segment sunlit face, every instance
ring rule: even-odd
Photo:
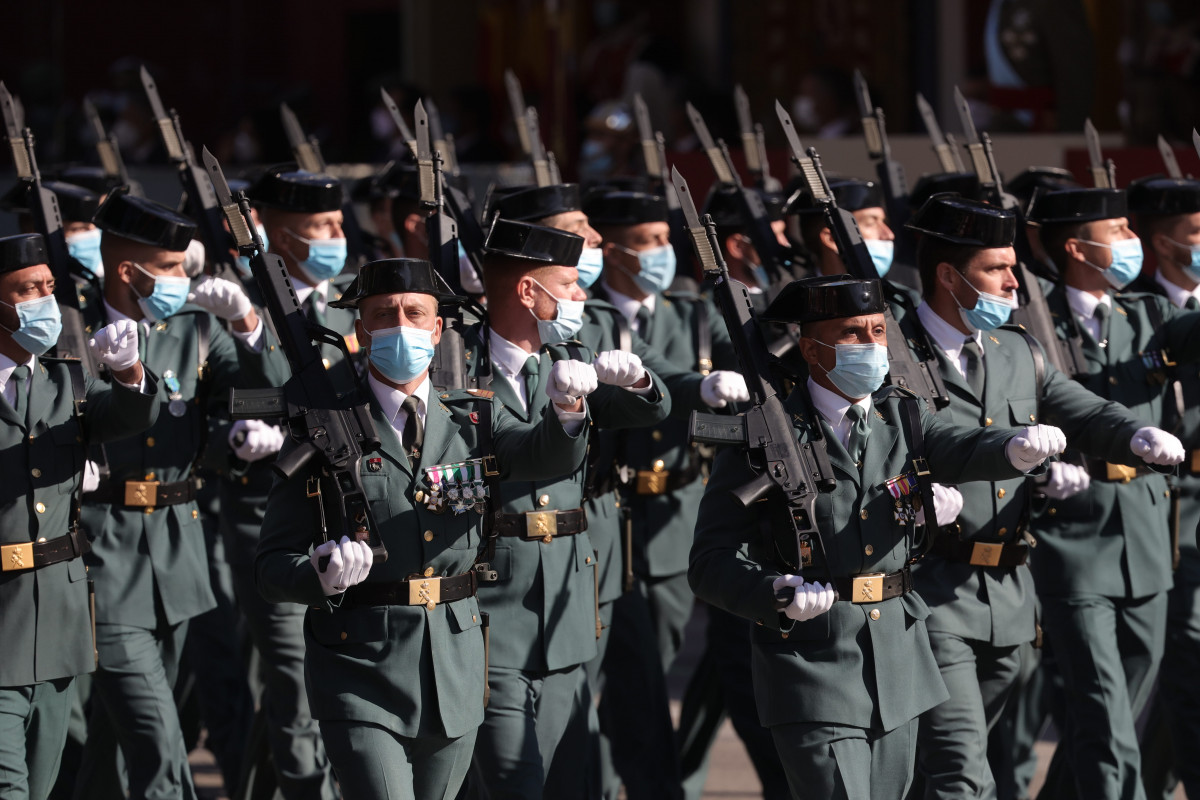
[[[408,327],[431,331],[434,346],[440,342],[442,327],[442,319],[438,314],[438,302],[431,294],[409,292],[370,296],[362,299],[359,304],[359,319],[355,321],[356,332],[360,347],[369,348],[371,332],[399,327]]]
[[[804,324],[800,343],[802,356],[811,367],[820,367],[810,372],[819,379],[836,366],[836,344],[878,344],[886,346],[886,326],[884,314],[878,313],[826,320]]]
[[[1126,217],[1094,221],[1082,227],[1080,238],[1069,240],[1078,242],[1086,260],[1102,270],[1111,267],[1113,260],[1111,247],[1105,247],[1100,245],[1111,245],[1119,241],[1139,238],[1132,230]]]
[[[975,254],[961,273],[949,264],[939,265],[939,277],[963,308],[975,308],[977,296],[980,292],[1010,299],[1019,285],[1014,272],[1016,261],[1015,250],[1011,247],[982,249]]]
[[[576,210],[561,213],[542,219],[539,224],[579,235],[585,239],[584,246],[590,248],[599,247],[602,241],[601,235],[590,225],[587,215],[580,211]]]
[[[18,303],[37,299],[53,294],[56,280],[48,266],[43,264],[23,268],[0,275],[0,300],[4,301],[0,308],[0,323],[7,332],[19,329],[20,323],[15,307]],[[9,335],[6,332],[0,335]]]
[[[575,267],[557,266],[538,270],[533,274],[522,277],[517,286],[519,301],[532,311],[535,317],[541,320],[551,320],[557,318],[557,299],[583,301],[588,297],[578,283],[578,271]]]
[[[895,240],[894,231],[887,225],[885,209],[878,207],[868,207],[852,212],[864,240]]]

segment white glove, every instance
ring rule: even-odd
[[[236,420],[231,427],[228,439],[231,447],[239,459],[249,462],[257,461],[279,451],[283,444],[285,438],[278,426],[270,425],[259,419]]]
[[[933,504],[938,527],[949,525],[957,520],[964,507],[964,499],[959,489],[936,483],[932,483]],[[923,507],[917,514],[916,520],[918,524],[925,525],[925,511]]]
[[[1038,491],[1050,498],[1060,500],[1066,499],[1086,490],[1090,487],[1090,475],[1086,469],[1077,465],[1065,462],[1053,462],[1049,465],[1046,483],[1039,486]]]
[[[559,360],[552,365],[545,391],[552,402],[559,405],[572,405],[580,397],[595,391],[598,386],[596,369],[590,364],[573,360]]]
[[[86,460],[82,478],[82,482],[81,493],[88,493],[93,492],[98,488],[100,481],[100,476],[99,467],[94,461]]]
[[[137,323],[130,319],[121,319],[102,328],[89,341],[89,346],[98,361],[117,373],[135,365],[139,361],[138,347]]]
[[[725,370],[718,370],[711,373],[703,379],[700,385],[701,398],[706,405],[713,408],[724,408],[728,402],[745,402],[749,400],[749,395],[745,380],[739,373]]]
[[[1023,472],[1029,472],[1051,456],[1061,453],[1066,449],[1066,437],[1059,428],[1046,425],[1026,426],[1006,443],[1005,454],[1013,467]]]
[[[234,283],[220,278],[207,277],[194,286],[187,300],[223,320],[235,321],[245,318],[253,308],[250,301],[241,287]]]
[[[373,562],[373,554],[368,544],[351,540],[344,535],[340,542],[328,541],[315,548],[310,557],[310,561],[319,578],[324,594],[329,596],[343,592],[348,588],[361,582],[367,577]],[[330,556],[324,572],[319,565],[319,561],[324,556]]]
[[[831,584],[807,583],[801,577],[787,574],[775,579],[772,586],[773,591],[778,593],[783,587],[795,587],[795,592],[792,602],[782,611],[786,616],[794,620],[801,622],[811,619],[829,611],[835,600],[835,594]]]
[[[1186,455],[1182,444],[1178,438],[1160,429],[1151,427],[1143,427],[1137,431],[1131,439],[1130,446],[1134,454],[1142,457],[1146,463],[1156,465],[1171,466],[1181,463]]]
[[[599,383],[609,384],[624,388],[630,387],[640,382],[646,374],[639,357],[634,354],[619,350],[611,350],[600,353],[592,363]]]

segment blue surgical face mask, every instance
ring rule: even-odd
[[[639,251],[618,245],[617,247],[638,258],[641,272],[634,274],[617,262],[618,267],[633,279],[640,289],[647,294],[656,294],[667,290],[674,279],[676,270],[676,259],[674,250],[669,244]]]
[[[300,268],[310,279],[314,286],[337,276],[344,268],[347,257],[347,242],[346,238],[326,239],[309,239],[300,236],[289,229],[288,233],[297,240],[307,245],[309,250],[308,257],[298,263]]]
[[[603,265],[603,252],[601,248],[589,248],[585,247],[582,251],[577,266],[577,270],[579,274],[578,283],[581,287],[586,289],[593,285],[601,273]]]
[[[1085,259],[1084,263],[1100,271],[1112,286],[1117,289],[1121,289],[1137,278],[1141,271],[1143,260],[1143,253],[1141,239],[1135,238],[1125,239],[1109,244],[1080,239],[1084,243],[1106,248],[1112,252],[1112,264],[1106,269],[1090,262]]]
[[[138,303],[145,316],[151,321],[159,321],[167,318],[178,312],[186,302],[190,289],[190,280],[186,277],[179,277],[163,275],[153,275],[134,261],[134,266],[144,274],[155,279],[154,289],[149,297],[142,297],[134,288],[134,293],[138,295]]]
[[[403,326],[372,331],[368,356],[371,364],[388,379],[397,384],[405,384],[411,382],[427,370],[434,354],[434,347],[431,331]]]
[[[103,278],[103,263],[101,258],[100,247],[102,233],[101,229],[96,228],[88,231],[74,234],[66,238],[69,255],[80,263],[82,267],[92,275],[98,278]]]
[[[543,320],[535,317],[540,340],[543,345],[556,344],[574,339],[582,327],[585,302],[556,297],[538,281],[532,281],[555,300],[557,305],[555,318],[548,320]],[[533,314],[532,308],[529,313]]]
[[[250,275],[252,271],[250,265],[250,259],[248,256],[240,255],[237,258],[237,264],[244,275]],[[257,232],[262,242],[264,252],[269,251],[269,243],[265,228],[261,225],[256,225]]]
[[[1191,279],[1200,282],[1200,244],[1189,244],[1181,242],[1168,238],[1167,240],[1178,247],[1190,251],[1190,261],[1181,265],[1182,269],[1188,274]]]
[[[894,257],[894,241],[878,239],[865,239],[864,243],[869,253],[880,278],[886,276],[892,265]]]
[[[964,307],[952,293],[951,295],[959,308],[960,316],[964,323],[973,331],[990,331],[1006,323],[1009,319],[1012,311],[1019,307],[1015,296],[1010,300],[1003,297],[982,292],[963,276],[964,282],[976,292],[977,300],[974,308],[968,309]]]
[[[20,324],[16,330],[9,330],[15,343],[33,355],[42,355],[56,344],[62,329],[60,312],[56,299],[52,294],[32,300],[19,302],[15,306],[7,303],[3,303],[16,311]]]
[[[844,344],[830,345],[814,339],[819,344],[836,350],[836,363],[834,369],[827,371],[828,376],[836,388],[849,398],[858,399],[869,396],[880,388],[889,370],[886,347],[879,344]]]

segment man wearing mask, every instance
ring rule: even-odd
[[[744,453],[730,447],[719,453],[702,502],[688,580],[700,598],[755,622],[753,633],[755,695],[760,721],[771,730],[794,797],[900,800],[906,796],[914,769],[917,717],[947,698],[925,630],[929,609],[913,586],[908,565],[918,549],[917,528],[928,511],[916,512],[914,458],[925,458],[933,481],[1014,480],[1063,448],[1062,432],[1050,426],[960,428],[926,413],[925,403],[903,389],[876,394],[887,372],[884,302],[879,281],[859,281],[845,275],[803,279],[788,286],[767,309],[766,318],[801,324],[801,347],[811,375],[785,400],[798,440],[826,448],[836,481],[834,491],[817,495],[815,522],[823,547],[806,534],[798,539],[782,496],[771,490],[761,502],[742,507],[732,492],[755,478]],[[935,514],[940,520],[947,511],[935,494]],[[780,612],[776,593],[791,601]]]
[[[24,234],[0,239],[0,375],[3,379],[0,430],[7,456],[0,530],[0,561],[4,567],[0,583],[0,630],[9,649],[0,668],[0,796],[46,798],[54,784],[66,740],[76,678],[96,669],[84,555],[89,545],[78,523],[82,469],[87,445],[137,434],[152,425],[158,413],[157,379],[142,367],[137,355],[136,332],[129,321],[115,323],[97,331],[91,343],[97,362],[107,365],[115,378],[111,386],[85,375],[80,364],[42,357],[58,339],[61,323],[46,247],[40,234]]]
[[[987,737],[1013,692],[1020,669],[1020,646],[1035,640],[1035,603],[1033,580],[1028,568],[1031,490],[1062,500],[1088,487],[1087,470],[1066,461],[1055,461],[1033,486],[1022,477],[934,487],[950,509],[930,552],[913,567],[914,586],[932,610],[926,623],[933,652],[950,696],[921,719],[918,752],[925,798],[989,797],[997,791],[987,758]],[[936,415],[962,427],[1014,426],[1047,419],[1062,429],[1071,447],[1115,463],[1143,465],[1139,450],[1146,441],[1158,445],[1146,458],[1154,463],[1174,463],[1175,437],[1139,421],[1119,404],[1101,399],[1056,370],[1035,340],[1019,329],[1003,327],[1016,304],[1015,249],[1017,218],[1015,213],[954,195],[939,193],[926,202],[907,226],[921,235],[916,252],[926,301],[903,323],[920,329],[920,339],[932,343],[951,402]]]
[[[712,216],[717,230],[717,236],[732,278],[746,285],[757,313],[762,310],[770,297],[792,279],[791,246],[785,233],[784,198],[779,194],[757,190],[768,215],[771,231],[779,247],[779,253],[787,261],[782,265],[784,273],[773,277],[763,265],[762,260],[748,234],[739,196],[742,189],[729,186],[716,186],[710,193],[705,204],[704,213]]]
[[[588,364],[562,360],[538,395],[552,399],[520,420],[487,390],[439,390],[430,383],[429,367],[443,330],[438,304],[459,302],[426,260],[392,259],[366,264],[339,304],[358,311],[357,332],[368,355],[369,403],[382,448],[361,460],[362,485],[389,558],[374,564],[369,546],[344,538],[311,546],[322,537],[305,475],[277,483],[272,492],[256,564],[259,585],[267,601],[306,606],[306,666],[308,698],[345,797],[453,798],[465,777],[484,711],[486,659],[475,563],[483,559],[502,482],[548,479],[580,468],[586,448],[589,403],[583,398],[596,387],[595,373]]]
[[[884,197],[881,189],[874,181],[844,179],[831,182],[830,189],[839,208],[852,212],[880,279],[887,277],[893,262],[895,234],[887,223]],[[818,275],[840,275],[845,269],[822,206],[813,203],[811,197],[805,190],[791,200],[789,212],[801,214],[801,234],[805,244],[814,255]]]
[[[94,222],[104,232],[101,248],[106,274],[104,302],[96,307],[92,328],[118,321],[132,321],[147,366],[162,378],[159,419],[144,435],[92,449],[90,459],[107,467],[108,474],[95,491],[85,495],[82,519],[93,549],[85,558],[96,587],[96,640],[100,663],[94,681],[88,740],[76,788],[81,798],[93,789],[88,776],[107,769],[117,744],[123,749],[132,797],[193,797],[194,792],[173,695],[173,686],[188,620],[213,606],[192,470],[204,443],[210,397],[228,394],[231,387],[264,386],[281,381],[287,366],[242,289],[231,282],[209,278],[192,287],[182,268],[184,252],[196,229],[193,222],[164,206],[117,190],[98,211]],[[216,318],[229,322],[228,334]]]
[[[1088,458],[1089,488],[1063,500],[1052,499],[1033,525],[1039,545],[1032,567],[1043,614],[1043,624],[1067,693],[1066,727],[1047,776],[1047,792],[1091,798],[1142,798],[1138,745],[1134,723],[1147,701],[1163,652],[1171,574],[1170,491],[1164,474]],[[1061,278],[1046,296],[1060,341],[1080,340],[1088,370],[1073,377],[1096,394],[1123,404],[1145,425],[1161,424],[1170,387],[1165,365],[1194,363],[1200,355],[1200,312],[1178,312],[1164,297],[1120,292],[1142,271],[1142,243],[1127,225],[1125,191],[1110,189],[1076,189],[1048,193],[1035,198],[1027,215]],[[1150,441],[1135,455],[1154,455],[1161,443]]]

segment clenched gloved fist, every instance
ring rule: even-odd
[[[611,350],[600,353],[592,363],[599,383],[614,385],[623,388],[627,388],[641,382],[646,375],[646,371],[643,367],[640,358],[635,354],[619,350]]]
[[[786,574],[774,580],[772,588],[775,593],[786,587],[794,587],[795,593],[791,603],[781,611],[789,618],[801,622],[811,619],[829,611],[835,601],[835,594],[831,584],[807,583],[802,577]]]
[[[573,405],[578,399],[595,391],[598,386],[597,371],[591,364],[573,360],[559,360],[552,365],[545,391],[552,402],[558,405]]]
[[[252,462],[277,453],[284,443],[285,437],[278,427],[258,419],[236,420],[231,427],[229,435],[229,443],[236,456],[243,461]]]
[[[1134,454],[1139,456],[1148,464],[1167,466],[1171,466],[1181,463],[1186,455],[1182,444],[1178,438],[1160,429],[1152,427],[1144,427],[1139,429],[1131,439],[1130,446]]]
[[[745,402],[749,400],[749,393],[743,376],[736,372],[724,370],[718,370],[711,373],[703,379],[700,385],[701,398],[705,404],[713,408],[723,408],[730,402]]]
[[[1026,426],[1006,443],[1005,453],[1013,467],[1023,472],[1028,472],[1038,466],[1049,457],[1063,452],[1067,446],[1064,433],[1057,427],[1045,425]]]
[[[316,571],[325,595],[329,596],[343,592],[350,587],[365,580],[373,563],[373,554],[368,544],[364,542],[352,541],[344,535],[340,542],[328,541],[314,548],[309,560]],[[320,569],[320,559],[325,556],[330,556],[324,571]]]
[[[114,372],[121,372],[132,367],[139,360],[138,347],[137,323],[129,319],[122,319],[103,327],[89,341],[89,346],[98,361],[107,366]]]
[[[956,521],[964,506],[964,499],[959,489],[936,483],[932,483],[932,491],[936,522],[939,527],[949,525]],[[925,524],[925,511],[922,507],[917,514],[916,520],[918,524]]]
[[[1054,462],[1049,465],[1045,483],[1038,486],[1038,491],[1050,498],[1060,500],[1066,499],[1090,488],[1090,475],[1086,469],[1075,464],[1064,462]]]
[[[234,283],[220,278],[208,277],[198,283],[188,295],[188,302],[198,306],[223,320],[234,321],[242,319],[250,313],[252,306],[249,299],[241,287]]]

